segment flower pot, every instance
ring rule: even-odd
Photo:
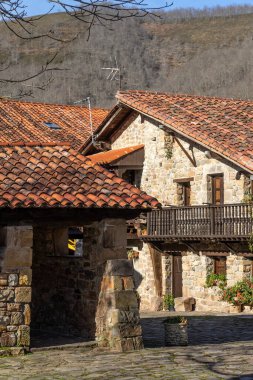
[[[165,334],[165,346],[184,346],[188,345],[188,326],[187,322],[179,323],[174,323],[172,324],[168,322],[164,322]]]

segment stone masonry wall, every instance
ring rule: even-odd
[[[154,196],[164,205],[181,205],[181,199],[178,193],[178,184],[174,182],[175,179],[190,178],[194,179],[191,183],[191,205],[200,205],[210,201],[210,175],[224,173],[224,203],[239,203],[244,199],[246,178],[238,173],[239,169],[227,161],[214,155],[210,158],[205,157],[205,149],[185,138],[175,135],[185,150],[197,162],[195,167],[180,146],[169,133],[158,127],[155,122],[147,118],[139,116],[126,128],[116,133],[111,139],[112,149],[122,148],[139,144],[145,144],[145,156],[141,181],[141,189]],[[204,289],[204,285],[208,264],[208,258],[193,255],[189,252],[183,260],[184,280],[184,294],[192,295],[193,291],[197,291],[199,298],[208,299],[216,303],[217,297],[214,289]],[[152,301],[156,295],[153,284],[154,277],[148,245],[144,244],[143,249],[139,254],[140,260],[134,265],[143,281],[137,286],[141,299],[141,309],[148,309],[152,310],[158,306]],[[163,263],[163,294],[170,289],[169,285],[171,279],[170,266]],[[235,266],[231,257],[231,267]],[[239,264],[238,269],[242,269]]]
[[[182,258],[183,272],[183,297],[192,297],[196,299],[196,311],[204,311],[229,312],[231,309],[231,305],[225,302],[220,301],[220,290],[218,287],[206,288],[205,285],[207,275],[213,272],[213,262],[212,258],[199,254],[195,254],[191,252],[187,252]],[[227,258],[226,263],[227,271],[227,285],[232,286],[237,282],[248,276],[249,267],[251,266],[251,261],[243,257],[231,254]]]
[[[195,168],[191,162],[176,141],[172,145],[170,141],[171,136],[166,132],[159,128],[152,122],[144,118],[143,124],[139,115],[134,122],[126,129],[121,133],[115,134],[112,139],[112,149],[114,149],[141,144],[145,144],[145,155],[142,178],[141,179],[141,189],[154,196],[164,205],[177,205],[178,200],[177,191],[177,183],[172,182],[174,179],[187,178],[193,177],[195,179],[191,183],[191,205],[198,205],[210,201],[208,198],[208,175],[224,173],[224,199],[225,203],[240,203],[244,197],[244,185],[245,179],[243,175],[238,176],[238,169],[228,162],[220,158],[218,159],[214,157],[210,159],[205,156],[204,149],[186,139],[176,136],[187,152],[194,157],[196,164]],[[168,138],[170,143],[168,146]]]
[[[32,272],[31,270],[32,260],[33,231],[31,226],[24,226],[22,227],[6,227],[1,231],[2,237],[1,258],[0,285],[0,355],[9,353],[13,355],[24,352],[24,350],[29,350],[30,342],[30,329],[31,313],[30,309],[31,297],[31,288]]]
[[[35,228],[33,274],[33,284],[32,323],[33,328],[51,332],[55,332],[64,335],[73,335],[94,339],[96,327],[95,324],[95,317],[97,305],[105,263],[109,259],[113,259],[126,258],[126,224],[125,220],[119,219],[106,219],[99,223],[95,222],[84,226],[84,251],[82,257],[74,257],[66,255],[61,255],[55,256],[52,228]]]
[[[140,307],[141,311],[155,310],[159,309],[161,304],[161,300],[155,279],[155,269],[154,267],[155,263],[152,259],[150,249],[148,244],[144,244],[143,249],[139,251],[139,256],[137,260],[133,260],[134,270],[134,275],[135,285],[138,292],[140,296]]]

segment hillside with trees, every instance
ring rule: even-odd
[[[55,31],[60,33],[68,42],[60,42],[49,38],[25,40],[18,39],[1,23],[0,67],[2,77],[18,80],[38,71],[50,57],[56,56],[52,65],[55,70],[46,72],[37,78],[24,82],[11,84],[5,83],[0,84],[0,96],[55,103],[73,103],[90,95],[93,106],[110,107],[115,101],[114,96],[120,85],[122,89],[139,89],[240,98],[253,98],[253,83],[251,79],[253,75],[253,7],[248,6],[207,9],[200,11],[189,9],[160,13],[161,18],[134,18],[111,24],[107,24],[107,28],[93,26],[89,40],[85,24],[68,18],[62,13],[48,15],[39,20],[37,28],[42,35],[53,22]],[[121,81],[107,79],[110,72],[101,68],[115,67],[115,56],[121,73]]]

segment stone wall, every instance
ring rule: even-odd
[[[83,257],[75,257],[64,254],[64,243],[63,246],[63,255],[57,249],[57,255],[55,255],[55,242],[53,238],[55,234],[52,228],[34,228],[33,288],[32,317],[32,328],[59,333],[65,335],[73,335],[80,336],[90,339],[94,339],[96,327],[95,324],[95,317],[97,305],[105,263],[109,259],[115,259],[126,258],[126,222],[122,219],[106,219],[100,222],[95,222],[84,226]]]
[[[139,251],[139,255],[138,259],[133,259],[134,271],[134,278],[136,289],[140,296],[140,307],[141,311],[156,310],[160,309],[162,307],[161,303],[162,287],[162,275],[160,274],[161,270],[162,261],[160,252],[151,252],[151,248],[148,244],[144,244],[142,249]]]
[[[145,144],[145,157],[141,182],[141,189],[158,198],[163,205],[177,205],[178,201],[177,188],[177,183],[172,182],[174,179],[187,178],[195,178],[191,183],[191,205],[198,205],[210,201],[208,193],[208,175],[224,173],[224,199],[225,203],[239,203],[244,199],[245,185],[245,180],[244,175],[239,175],[238,170],[235,166],[222,158],[214,157],[208,159],[205,155],[205,150],[197,144],[193,143],[189,140],[176,136],[178,140],[188,154],[193,157],[196,163],[196,168],[176,141],[171,144],[171,137],[168,133],[157,127],[153,121],[144,118],[144,123],[142,118],[138,116],[135,121],[122,132],[118,131],[111,139],[112,149],[114,149],[141,144]]]
[[[210,175],[224,173],[224,203],[241,203],[248,190],[248,178],[241,174],[239,168],[224,159],[213,154],[208,158],[203,148],[187,139],[175,134],[179,143],[173,138],[169,132],[159,128],[158,123],[148,118],[139,115],[131,124],[115,133],[111,139],[112,149],[122,148],[139,144],[145,144],[145,155],[142,175],[140,183],[141,189],[154,196],[164,205],[182,205],[182,197],[178,190],[178,183],[174,182],[175,179],[192,178],[191,185],[191,205],[200,205],[211,201],[210,180]],[[198,294],[198,298],[211,303],[220,310],[221,304],[217,302],[218,296],[214,290],[204,288],[207,271],[211,271],[212,263],[207,257],[195,255],[189,252],[183,259],[183,267],[184,295],[190,295],[194,292]],[[152,260],[148,245],[144,244],[143,249],[139,251],[139,260],[135,261],[134,265],[139,277],[143,279],[137,284],[141,299],[141,310],[153,310],[159,308],[159,297],[155,287],[155,269],[152,265]],[[162,294],[171,292],[172,275],[171,270],[172,266],[168,259],[163,259],[162,270]],[[228,282],[233,281],[232,274],[237,273],[234,278],[241,278],[247,270],[240,264],[241,260],[230,255],[228,262]],[[187,155],[191,156],[191,161]]]
[[[30,311],[31,293],[31,284],[30,279],[26,272],[21,270],[20,271],[16,270],[16,272],[0,273],[0,357],[1,355],[1,347],[5,349],[5,353],[9,351],[13,354],[20,353],[24,350],[29,350],[30,342],[30,325],[31,315]],[[12,348],[16,347],[16,349]]]
[[[1,260],[0,283],[0,355],[8,353],[13,354],[21,353],[29,349],[30,343],[30,328],[31,314],[30,310],[31,296],[31,286],[32,274],[31,270],[32,260],[33,232],[32,227],[28,226],[19,227],[6,227],[1,230]]]
[[[230,312],[231,308],[231,305],[225,302],[220,301],[220,289],[217,287],[205,288],[207,274],[213,273],[213,258],[201,254],[195,254],[191,252],[187,252],[182,256],[183,272],[183,297],[192,297],[196,299],[196,311],[203,311]],[[252,264],[250,260],[243,257],[231,254],[227,256],[226,265],[227,269],[226,271],[227,283],[228,287],[233,285],[244,278],[249,276],[249,271]]]

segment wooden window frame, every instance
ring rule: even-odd
[[[211,183],[212,197],[212,205],[223,205],[224,203],[224,175],[223,173],[219,173],[217,174],[212,174],[210,175],[211,179]],[[220,190],[220,202],[218,203],[216,203],[216,190],[214,186],[214,182],[216,178],[220,178],[218,177],[222,178]]]

